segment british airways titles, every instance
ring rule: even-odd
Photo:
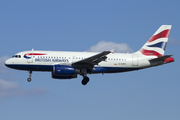
[[[69,60],[67,59],[54,59],[48,58],[50,59],[46,58],[35,58],[35,62],[69,62]]]

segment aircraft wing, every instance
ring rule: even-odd
[[[109,55],[107,54],[111,53],[111,51],[104,51],[100,53],[95,55],[82,60],[72,63],[72,66],[78,68],[87,68],[91,70],[93,70],[94,65],[99,65],[97,64],[101,62],[102,61],[106,61],[104,60],[108,57],[105,55]]]

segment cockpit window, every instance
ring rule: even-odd
[[[13,56],[11,57],[13,58],[21,58],[21,55],[15,55]]]

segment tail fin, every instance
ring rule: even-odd
[[[169,34],[171,29],[171,25],[162,25],[153,35],[145,44],[139,51],[143,54],[147,56],[155,56],[160,57],[164,55],[166,45],[168,41]]]

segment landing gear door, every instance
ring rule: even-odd
[[[138,66],[138,56],[136,55],[132,55],[132,66]]]

